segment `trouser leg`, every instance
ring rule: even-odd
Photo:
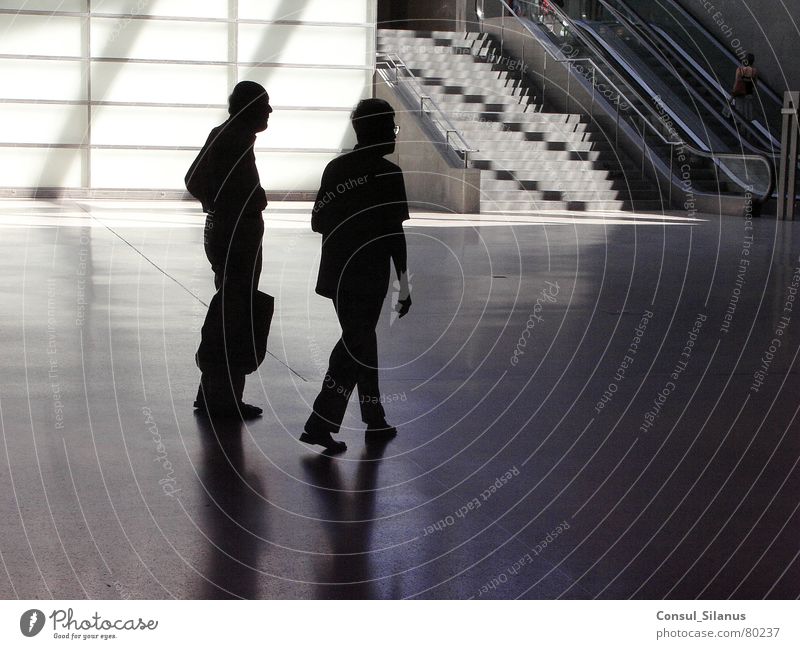
[[[235,295],[236,299],[229,301],[249,306],[254,294],[257,290],[263,263],[262,241],[263,235],[263,223],[259,220],[242,220],[236,227],[224,229],[206,226],[205,239],[205,251],[214,275],[215,288],[227,295]],[[217,404],[225,407],[242,402],[242,398],[245,381],[245,374],[229,363],[211,372],[204,372],[198,392],[198,401],[203,391],[206,404]],[[232,313],[229,317],[250,317],[249,313],[239,314]]]
[[[328,369],[320,392],[314,403],[314,410],[306,425],[307,430],[322,428],[334,432],[338,432],[346,410],[350,395],[357,384],[363,422],[369,423],[384,420],[385,414],[381,404],[377,364],[377,339],[375,331],[383,300],[381,296],[367,297],[357,296],[352,298],[335,300],[335,307],[342,331],[342,335],[331,353]]]
[[[237,405],[241,403],[245,379],[243,374],[235,373],[229,374],[226,367],[221,367],[214,370],[202,373],[197,399],[198,405],[213,413],[216,410],[227,412],[236,410]]]
[[[378,362],[377,337],[375,330],[379,319],[383,301],[382,297],[377,296],[364,299],[357,312],[358,320],[355,337],[357,341],[353,343],[351,350],[356,366],[356,376],[362,420],[366,423],[380,422],[385,419],[385,412],[382,405],[379,383]]]

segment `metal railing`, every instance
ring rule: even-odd
[[[454,126],[446,114],[438,105],[434,99],[425,93],[423,86],[399,55],[392,53],[378,53],[377,71],[388,85],[406,88],[413,98],[414,103],[418,106],[420,117],[427,120],[444,137],[444,144],[462,160],[465,168],[469,165],[469,153],[476,153],[480,149],[473,148],[460,130]]]
[[[735,129],[720,115],[726,106],[730,106],[730,93],[719,93],[719,89],[709,82],[688,64],[687,68],[692,76],[691,83],[679,78],[679,83],[683,85],[696,104],[704,106],[715,116],[720,125],[735,136],[752,152],[770,155],[768,149],[772,143],[765,138],[763,134],[752,126],[734,107],[730,107],[732,119],[735,123]],[[638,39],[641,45],[667,70],[672,69],[672,65],[663,54],[663,50],[670,47],[668,41],[642,19],[640,15],[627,5],[615,6],[605,0],[597,0],[628,32]],[[707,90],[711,97],[716,97],[720,107],[710,106],[694,86]],[[752,145],[750,141],[741,138],[739,131],[746,132],[756,145]]]
[[[592,115],[599,91],[605,98],[603,102],[614,115],[615,146],[618,142],[621,119],[625,121],[635,130],[642,141],[642,176],[645,176],[646,162],[654,147],[647,142],[648,135],[655,135],[656,145],[669,148],[669,199],[672,200],[672,184],[681,182],[680,176],[675,173],[675,151],[680,146],[678,162],[687,155],[704,159],[742,189],[742,193],[751,193],[761,202],[771,196],[774,185],[774,171],[767,155],[754,153],[744,154],[720,153],[705,151],[685,141],[646,100],[630,89],[625,93],[618,87],[626,82],[620,77],[621,84],[615,83],[604,70],[598,67],[598,61],[608,69],[614,69],[589,40],[584,37],[565,13],[553,2],[548,2],[546,11],[542,11],[543,4],[536,2],[523,2],[527,15],[517,15],[506,0],[493,0],[500,9],[500,18],[501,50],[504,46],[505,19],[510,18],[532,38],[543,45],[542,50],[546,53],[542,70],[543,102],[546,96],[548,82],[547,67],[548,60],[554,64],[567,65],[567,111],[571,100],[570,81],[574,70],[591,85],[591,99],[589,110]],[[557,39],[562,40],[561,55],[568,47],[567,36],[580,42],[597,60],[587,57],[562,57],[554,55],[542,38],[527,23],[526,18],[537,21]],[[647,114],[637,108],[636,101],[646,109]],[[482,24],[493,17],[485,15]],[[537,13],[530,11],[531,6],[538,9]],[[591,66],[590,74],[584,63]],[[612,101],[607,95],[611,88]],[[636,100],[629,99],[629,95],[634,95]],[[547,15],[549,23],[542,20]],[[598,76],[604,81],[598,83]]]

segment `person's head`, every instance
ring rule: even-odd
[[[228,111],[231,118],[237,125],[241,125],[258,132],[265,130],[268,124],[269,116],[273,109],[269,103],[269,96],[264,87],[253,81],[240,81],[234,88],[228,100]]]
[[[355,131],[358,143],[360,146],[379,147],[383,155],[394,152],[396,137],[395,112],[389,103],[381,99],[365,99],[360,101],[351,114],[351,122]]]
[[[743,59],[744,65],[748,66],[752,66],[754,64],[755,60],[755,55],[751,53],[747,53]]]

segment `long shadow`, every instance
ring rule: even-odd
[[[191,596],[206,599],[259,598],[259,583],[264,578],[258,567],[264,539],[269,530],[262,484],[257,475],[247,472],[242,443],[243,424],[239,422],[212,422],[204,416],[196,415],[203,453],[199,475],[207,504],[203,509],[202,527],[208,538],[208,567],[202,592]]]
[[[374,581],[380,576],[371,554],[373,537],[373,521],[375,511],[377,474],[387,443],[367,445],[361,455],[353,492],[345,489],[341,480],[340,463],[334,458],[324,454],[302,459],[302,465],[319,506],[319,515],[326,521],[322,523],[329,540],[327,554],[320,554],[318,559],[322,564],[316,576],[316,599],[375,599]]]

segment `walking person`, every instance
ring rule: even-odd
[[[409,218],[403,174],[400,168],[382,157],[393,152],[399,127],[394,124],[394,109],[381,99],[365,99],[358,104],[350,117],[358,142],[354,150],[335,159],[325,169],[312,216],[312,230],[322,234],[322,250],[316,292],[332,301],[342,332],[341,337],[332,351],[323,384],[300,438],[305,443],[321,445],[329,452],[343,452],[347,444],[332,439],[339,431],[351,393],[357,385],[362,419],[367,426],[365,436],[366,442],[390,440],[398,431],[386,422],[379,386],[376,327],[389,286],[392,262],[400,284],[399,300],[395,308],[401,318],[409,312],[411,301],[407,272],[407,248],[402,223]]]
[[[749,122],[754,119],[754,111],[755,91],[758,78],[758,69],[754,66],[755,56],[751,53],[747,53],[743,60],[743,65],[738,67],[736,71],[734,88],[732,94],[736,110]]]
[[[264,231],[262,212],[267,206],[266,194],[260,183],[254,152],[256,135],[266,129],[272,110],[267,92],[260,84],[244,80],[235,86],[229,98],[229,118],[211,131],[203,148],[187,173],[186,184],[191,194],[200,200],[207,215],[204,236],[205,251],[214,273],[214,282],[219,294],[212,301],[212,308],[219,308],[220,314],[205,320],[202,348],[215,349],[215,361],[201,366],[202,374],[194,407],[213,415],[239,417],[246,419],[260,416],[262,409],[242,401],[246,373],[254,371],[236,361],[246,356],[246,344],[252,340],[253,312],[261,295],[257,289],[262,266],[262,242]]]

